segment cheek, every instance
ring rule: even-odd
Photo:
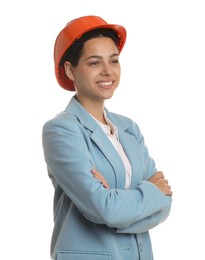
[[[83,89],[87,89],[94,80],[95,76],[91,71],[83,69],[79,69],[81,70],[76,71],[75,76],[75,82],[78,88]]]
[[[94,73],[92,70],[85,68],[80,68],[82,69],[78,69],[76,72],[76,75],[79,77],[86,79],[87,78],[91,78]]]
[[[121,73],[121,68],[120,64],[113,66],[113,70],[116,74],[120,75]]]
[[[121,68],[120,63],[118,67],[119,75],[121,72]]]
[[[121,74],[121,68],[119,66],[119,68],[115,70],[115,73],[118,78],[120,78]]]
[[[89,69],[85,71],[84,72],[84,79],[87,81],[92,81],[96,79],[99,75],[100,74],[100,70],[96,69]]]
[[[84,70],[80,69],[76,69],[78,70],[75,70],[73,74],[74,74],[75,81],[78,82],[82,81],[86,79],[86,73],[84,73]]]

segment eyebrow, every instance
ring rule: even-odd
[[[98,59],[102,59],[102,56],[96,55],[91,55],[93,56],[88,56],[90,57],[86,58],[86,61],[93,58]],[[118,58],[119,54],[117,53],[113,53],[112,56],[111,54],[109,58],[113,58],[117,56]]]

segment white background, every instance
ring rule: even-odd
[[[117,23],[125,26],[128,34],[127,41],[121,56],[122,76],[120,86],[114,98],[106,103],[109,110],[129,116],[139,124],[151,154],[160,170],[162,170],[171,183],[174,194],[172,211],[168,220],[151,231],[155,260],[191,259],[205,259],[204,245],[205,217],[204,209],[205,139],[204,135],[205,131],[204,117],[205,105],[204,98],[205,76],[205,13],[204,1],[194,0],[167,0],[121,1],[110,0],[40,1],[1,1],[0,12],[0,92],[1,132],[0,137],[1,165],[1,186],[0,190],[1,208],[0,221],[1,259],[42,260],[49,259],[50,239],[53,225],[52,220],[52,205],[53,189],[47,174],[42,151],[41,140],[42,125],[57,113],[63,110],[73,94],[60,88],[55,81],[53,59],[53,44],[58,33],[68,21],[79,16],[92,14],[101,16],[110,23]]]

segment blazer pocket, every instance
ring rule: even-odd
[[[103,252],[93,251],[89,252],[85,251],[76,251],[70,250],[72,251],[67,251],[59,252],[58,251],[56,260],[112,260],[110,252]]]

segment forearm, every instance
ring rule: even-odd
[[[165,221],[168,217],[170,213],[171,208],[171,204],[172,200],[170,196],[167,196],[167,199],[170,200],[170,205],[166,208],[146,218],[136,222],[132,224],[128,227],[124,228],[117,228],[116,231],[118,233],[137,234],[146,232],[160,224]]]

